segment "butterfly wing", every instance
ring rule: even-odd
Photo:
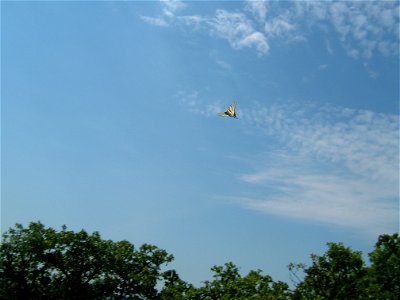
[[[231,117],[236,117],[236,102],[233,102],[231,106],[230,105],[227,111],[227,114]]]
[[[219,113],[218,115],[224,117],[235,117],[236,119],[236,102],[233,102],[232,105],[229,106],[228,109],[224,112]]]

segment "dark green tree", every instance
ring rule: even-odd
[[[368,282],[369,280],[368,291],[369,295],[374,299],[400,299],[400,239],[398,233],[391,235],[381,235],[376,243],[374,251],[369,254],[371,265],[368,274]]]
[[[362,258],[361,252],[353,251],[349,248],[345,247],[340,243],[328,243],[328,250],[323,256],[311,255],[312,265],[308,267],[302,264],[297,265],[292,264],[288,267],[292,271],[297,268],[304,272],[304,278],[297,285],[293,299],[336,299],[347,300],[362,299],[366,298],[366,285],[365,278],[367,269]]]
[[[159,294],[159,300],[168,300],[172,299],[177,300],[192,299],[192,295],[196,295],[196,289],[193,285],[189,284],[184,281],[180,279],[179,275],[177,274],[175,270],[172,270],[164,272],[164,286]]]
[[[226,300],[265,299],[288,299],[290,294],[288,284],[281,282],[274,282],[270,276],[266,275],[262,275],[260,270],[254,271],[250,271],[247,275],[243,277],[239,274],[239,270],[237,266],[230,262],[222,266],[215,266],[211,269],[214,273],[214,280],[205,282],[204,286],[192,292],[188,299]]]
[[[0,246],[0,299],[129,299],[156,299],[158,294],[157,284],[162,283],[166,274],[161,271],[161,266],[173,260],[173,256],[154,246],[145,244],[136,250],[134,246],[127,241],[115,242],[101,239],[100,235],[96,232],[90,235],[83,230],[76,233],[67,230],[65,225],[59,233],[51,228],[47,228],[39,222],[32,223],[26,228],[18,224],[3,235],[3,240]]]
[[[270,276],[262,274],[261,270],[251,271],[245,276],[241,276],[238,267],[231,262],[211,268],[214,280],[204,282],[203,286],[196,288],[182,280],[175,270],[162,271],[163,266],[173,260],[173,256],[153,245],[144,244],[137,249],[130,243],[126,241],[115,242],[101,239],[99,233],[88,234],[83,230],[78,232],[68,231],[65,226],[58,232],[38,222],[31,224],[26,228],[18,224],[3,235],[3,240],[0,246],[0,299],[114,299],[199,300],[292,299],[389,299],[400,299],[400,239],[398,234],[380,236],[373,251],[369,254],[371,265],[366,268],[360,252],[354,251],[340,243],[328,243],[328,250],[322,255],[311,255],[312,263],[310,267],[303,264],[290,264],[289,269],[296,287],[292,292],[286,283],[273,281]]]

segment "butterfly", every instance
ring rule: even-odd
[[[225,112],[222,112],[217,115],[224,117],[230,117],[237,118],[236,113],[236,102],[233,102],[232,105],[231,104]]]

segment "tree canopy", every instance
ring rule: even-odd
[[[304,280],[297,285],[295,297],[301,299],[305,298],[310,299],[365,299],[364,279],[366,271],[361,252],[353,252],[350,248],[346,248],[343,244],[339,244],[329,243],[327,252],[323,256],[311,255],[312,263],[310,267],[301,266],[305,274]]]
[[[83,230],[76,233],[67,230],[65,226],[58,232],[39,223],[31,223],[27,229],[17,224],[15,229],[10,229],[3,237],[3,242],[0,248],[0,294],[3,299],[103,299],[107,298],[122,299],[129,297],[133,299],[154,299],[158,293],[156,286],[159,281],[163,279],[164,273],[160,272],[161,266],[173,260],[173,256],[154,246],[146,244],[137,249],[128,241],[113,242],[109,240],[102,240],[97,232],[90,235]]]
[[[243,277],[238,267],[232,262],[212,267],[213,277],[212,281],[204,281],[202,286],[196,287],[180,278],[176,270],[166,268],[174,259],[172,255],[152,245],[145,244],[137,248],[128,241],[114,242],[110,240],[103,240],[98,232],[90,234],[83,230],[76,232],[68,230],[64,225],[60,232],[46,227],[38,221],[25,228],[19,224],[4,233],[0,249],[0,299],[176,299],[203,300],[226,299],[361,299],[400,299],[400,240],[398,234],[379,236],[373,252],[369,253],[370,262],[369,266],[364,262],[361,252],[352,250],[340,243],[328,243],[326,252],[322,255],[311,254],[311,266],[300,263],[289,264],[289,271],[293,277],[294,288],[290,288],[287,283],[273,280],[271,276],[263,274],[261,270],[251,271]]]

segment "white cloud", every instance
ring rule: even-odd
[[[147,23],[151,25],[162,27],[166,27],[170,25],[162,18],[158,18],[145,16],[141,16],[141,19]]]
[[[269,49],[269,46],[267,41],[265,37],[262,33],[258,32],[254,32],[240,40],[238,45],[248,47],[252,47],[254,46],[260,54],[264,54],[268,53]]]
[[[227,11],[219,9],[216,13],[215,17],[210,20],[212,27],[216,34],[229,40],[232,44],[236,44],[238,40],[239,40],[248,35],[254,31],[250,22],[243,13],[231,13]]]
[[[264,194],[253,194],[253,189],[249,189],[248,196],[235,199],[245,207],[265,213],[347,228],[373,236],[398,229],[399,190],[398,186],[399,180],[399,124],[397,116],[380,114],[369,111],[359,111],[350,109],[330,107],[321,108],[305,107],[301,108],[293,105],[281,105],[268,107],[259,107],[255,110],[242,111],[242,118],[254,127],[261,128],[270,137],[281,141],[283,150],[266,154],[263,161],[255,171],[239,176],[242,181],[264,188]]]
[[[267,15],[267,2],[264,0],[246,0],[246,9],[252,13],[258,21],[262,23],[266,21],[265,20]]]
[[[198,15],[193,15],[191,16],[177,16],[178,20],[187,26],[191,26],[197,29],[199,29],[205,21],[206,20],[202,17]]]
[[[180,104],[187,108],[189,112],[205,116],[206,117],[216,116],[219,112],[223,111],[222,106],[218,101],[210,102],[205,103],[202,99],[201,95],[199,91],[182,91],[177,92],[175,96],[178,100]]]
[[[341,42],[348,55],[355,58],[360,58],[368,59],[372,58],[375,52],[379,53],[385,56],[399,55],[399,7],[397,1],[361,1],[339,2],[335,1],[331,2],[306,1],[297,3],[297,11],[299,17],[308,16],[309,21],[324,23],[330,23],[339,36]]]
[[[192,26],[196,29],[203,29],[220,38],[226,39],[234,49],[240,49],[246,47],[254,48],[260,56],[269,53],[271,39],[282,38],[289,41],[304,41],[307,34],[320,27],[326,35],[332,32],[326,28],[331,28],[336,32],[343,47],[349,56],[356,58],[370,59],[377,53],[387,56],[394,56],[399,54],[399,4],[395,1],[297,1],[283,5],[278,5],[271,2],[246,0],[242,10],[233,12],[222,9],[217,9],[214,15],[203,16],[199,15],[185,15],[181,13],[189,4],[176,0],[162,0],[161,4],[163,13],[158,17],[141,17],[146,22],[153,25],[166,27],[171,24],[188,26]],[[332,48],[329,42],[326,46],[328,52],[332,54]]]
[[[254,49],[260,57],[269,54],[272,41],[276,39],[283,41],[287,44],[292,42],[307,41],[307,36],[319,29],[326,37],[325,49],[329,54],[334,55],[332,42],[337,38],[338,42],[349,56],[355,59],[371,60],[375,55],[392,56],[398,56],[400,43],[399,4],[395,1],[300,1],[288,2],[284,4],[271,1],[259,1],[245,0],[241,9],[230,11],[223,9],[217,9],[209,15],[185,15],[184,13],[189,4],[176,0],[162,0],[161,2],[162,14],[156,17],[142,16],[142,20],[154,26],[167,27],[179,26],[188,27],[192,30],[208,32],[211,36],[226,40],[233,49],[241,49],[245,48]],[[366,68],[369,75],[374,79],[377,75]]]
[[[294,30],[295,26],[294,25],[290,23],[289,18],[285,16],[280,16],[273,19],[265,24],[265,32],[266,32],[268,36],[275,37],[281,37],[284,35],[289,33]]]
[[[164,27],[168,27],[174,20],[178,11],[184,9],[187,5],[181,1],[177,0],[160,0],[160,2],[163,8],[162,11],[163,12],[160,16],[156,17],[142,16],[139,17],[145,22],[151,25],[155,26]]]
[[[321,223],[354,230],[375,237],[380,234],[396,231],[398,227],[398,204],[391,198],[398,196],[393,183],[377,182],[362,176],[347,176],[324,169],[318,170],[310,169],[308,160],[294,154],[294,160],[305,159],[296,165],[278,164],[261,173],[244,175],[242,179],[253,184],[262,184],[276,190],[270,195],[237,199],[245,207],[265,213],[303,220],[312,223]],[[271,159],[279,160],[283,158],[272,155]]]
[[[180,10],[184,9],[186,6],[187,5],[183,2],[178,0],[162,0],[160,1],[164,7],[164,11],[165,15],[170,16],[174,16],[175,13]]]
[[[216,60],[217,65],[218,65],[223,69],[227,71],[231,71],[232,70],[232,66],[230,64],[223,60],[219,59]]]
[[[375,79],[379,77],[379,73],[373,70],[370,65],[366,62],[364,62],[364,67],[370,77],[370,78]]]
[[[255,30],[252,25],[250,20],[242,13],[233,13],[223,10],[217,10],[215,17],[211,18],[208,23],[210,26],[213,34],[219,37],[227,40],[234,49],[239,49],[245,47],[255,47],[259,54],[268,54],[269,46],[265,37],[262,33]]]

